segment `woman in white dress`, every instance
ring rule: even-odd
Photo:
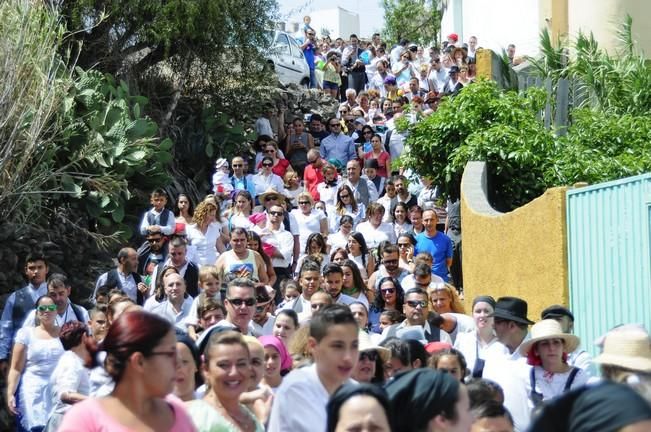
[[[53,404],[53,408],[46,426],[43,432],[56,432],[65,414],[72,405],[87,398],[90,391],[90,370],[84,366],[90,363],[90,354],[86,344],[93,343],[87,325],[78,321],[70,321],[63,325],[60,332],[60,340],[65,351],[58,362],[50,380],[50,394]]]
[[[462,353],[466,361],[471,376],[475,378],[482,377],[485,361],[489,353],[495,352],[508,354],[508,350],[503,344],[498,341],[493,329],[493,319],[492,314],[494,313],[495,301],[491,296],[478,296],[473,300],[472,309],[472,316],[475,323],[476,330],[469,332],[459,332],[456,337],[454,347]]]
[[[218,208],[212,202],[204,201],[199,204],[195,210],[193,218],[194,224],[187,227],[187,237],[190,244],[196,248],[196,264],[200,266],[207,265],[214,265],[219,254],[225,250],[224,244],[221,239],[222,223],[217,220]]]
[[[9,410],[15,415],[19,416],[19,430],[28,430],[44,428],[52,406],[52,400],[49,394],[49,380],[51,375],[64,351],[63,347],[59,339],[59,329],[56,325],[57,308],[54,301],[49,295],[45,295],[36,300],[36,319],[37,325],[33,327],[24,327],[18,330],[13,348],[7,386],[7,402]],[[19,395],[15,394],[20,381]]]
[[[305,254],[306,247],[309,236],[314,233],[321,233],[325,239],[328,234],[328,222],[324,213],[313,208],[314,201],[310,193],[306,192],[302,192],[297,198],[299,208],[295,209],[290,212],[290,220],[294,221],[299,233],[299,237],[301,256]]]

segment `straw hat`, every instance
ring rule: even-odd
[[[373,342],[369,334],[363,331],[359,331],[359,352],[370,351],[375,350],[380,357],[383,363],[385,363],[389,361],[391,357],[391,353],[389,349],[381,347]]]
[[[275,195],[279,197],[278,200],[283,202],[285,198],[282,194],[271,187],[268,187],[264,192],[258,195],[259,202],[264,205],[264,202],[267,196],[271,195]]]
[[[532,337],[521,345],[519,351],[521,355],[526,356],[534,345],[534,344],[543,340],[554,339],[563,339],[565,347],[563,351],[566,353],[571,353],[579,346],[580,340],[577,336],[563,332],[560,323],[552,319],[548,319],[546,320],[542,320],[532,326],[531,331]]]
[[[635,330],[629,331],[611,331],[605,338],[603,352],[593,360],[596,363],[617,366],[624,368],[648,373],[651,372],[651,348],[649,336],[646,332]]]

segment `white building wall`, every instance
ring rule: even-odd
[[[462,42],[467,42],[468,38],[473,35],[478,38],[478,45],[484,48],[489,48],[499,53],[511,43],[516,44],[516,56],[525,55],[534,55],[538,54],[540,16],[539,15],[539,0],[448,0],[448,6],[443,15],[441,36],[444,40],[449,33],[457,33]]]
[[[311,11],[309,14],[311,18],[311,25],[316,31],[318,36],[321,36],[323,28],[329,30],[330,36],[333,40],[338,37],[346,39],[353,33],[359,36],[360,26],[359,15],[341,8]]]

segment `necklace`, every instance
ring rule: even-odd
[[[249,415],[245,411],[244,413],[239,403],[237,412],[231,412],[223,406],[218,397],[212,392],[207,395],[212,401],[212,405],[229,421],[239,428],[242,432],[251,432],[255,431],[256,427],[255,423]]]

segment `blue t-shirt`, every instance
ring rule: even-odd
[[[453,257],[453,245],[451,240],[448,236],[441,232],[439,232],[433,237],[428,237],[424,231],[416,236],[416,242],[414,256],[422,252],[426,252],[432,255],[433,258],[432,273],[441,277],[444,281],[448,282],[448,273],[447,260]]]

